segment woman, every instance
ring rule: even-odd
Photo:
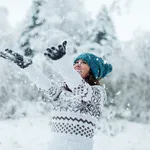
[[[50,59],[52,59],[54,64],[56,68],[62,76],[64,80],[64,84],[60,87],[50,80],[39,71],[34,65],[31,60],[27,60],[22,56],[10,50],[6,50],[6,52],[1,52],[0,56],[4,58],[9,59],[25,70],[29,77],[51,100],[52,108],[53,108],[51,114],[52,118],[51,131],[52,138],[50,143],[49,150],[93,150],[93,138],[95,130],[97,126],[97,121],[99,121],[104,103],[106,99],[106,93],[104,88],[98,84],[99,79],[104,78],[108,73],[112,71],[112,66],[109,64],[104,64],[103,59],[95,55],[90,53],[85,53],[78,56],[74,61],[74,66],[69,64],[69,58],[66,54],[66,46],[67,42],[65,40],[58,48],[52,47],[47,49],[47,52],[43,54]]]

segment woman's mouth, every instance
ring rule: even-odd
[[[75,70],[80,73],[83,71],[79,70]]]

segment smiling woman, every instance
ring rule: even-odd
[[[20,0],[22,1],[18,0],[12,0],[14,1],[6,0],[0,0],[0,6],[3,6],[7,8],[8,10],[8,19],[9,23],[13,26],[16,26],[17,23],[22,20],[30,6],[32,2],[32,0]]]

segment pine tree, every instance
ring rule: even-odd
[[[80,42],[80,47],[83,47],[84,44],[86,48],[87,49],[82,51],[87,51],[96,53],[99,55],[107,56],[112,54],[112,52],[115,48],[117,42],[117,38],[113,22],[111,18],[111,13],[108,8],[104,5],[103,5],[100,10],[97,16],[93,20],[93,18],[86,22],[86,30],[84,33]]]
[[[40,17],[40,11],[42,6],[44,2],[44,0],[34,0],[29,12],[27,13],[29,14],[28,19],[27,19],[25,24],[24,29],[22,32],[19,40],[20,44],[20,48],[24,51],[24,55],[27,56],[34,56],[34,52],[35,50],[31,48],[33,47],[32,46],[31,41],[35,39],[39,34],[38,31],[42,25],[43,25],[45,21],[44,19]]]
[[[108,44],[111,46],[113,45],[113,41],[116,40],[116,36],[114,26],[108,10],[106,7],[107,6],[103,6],[98,14],[96,18],[96,21],[93,22],[93,29],[92,29],[90,34],[89,35],[89,40],[93,42],[95,42],[101,45]]]

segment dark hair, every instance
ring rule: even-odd
[[[100,79],[95,79],[94,75],[90,69],[90,71],[88,76],[85,80],[86,82],[92,86],[95,85],[100,85],[99,80]]]

